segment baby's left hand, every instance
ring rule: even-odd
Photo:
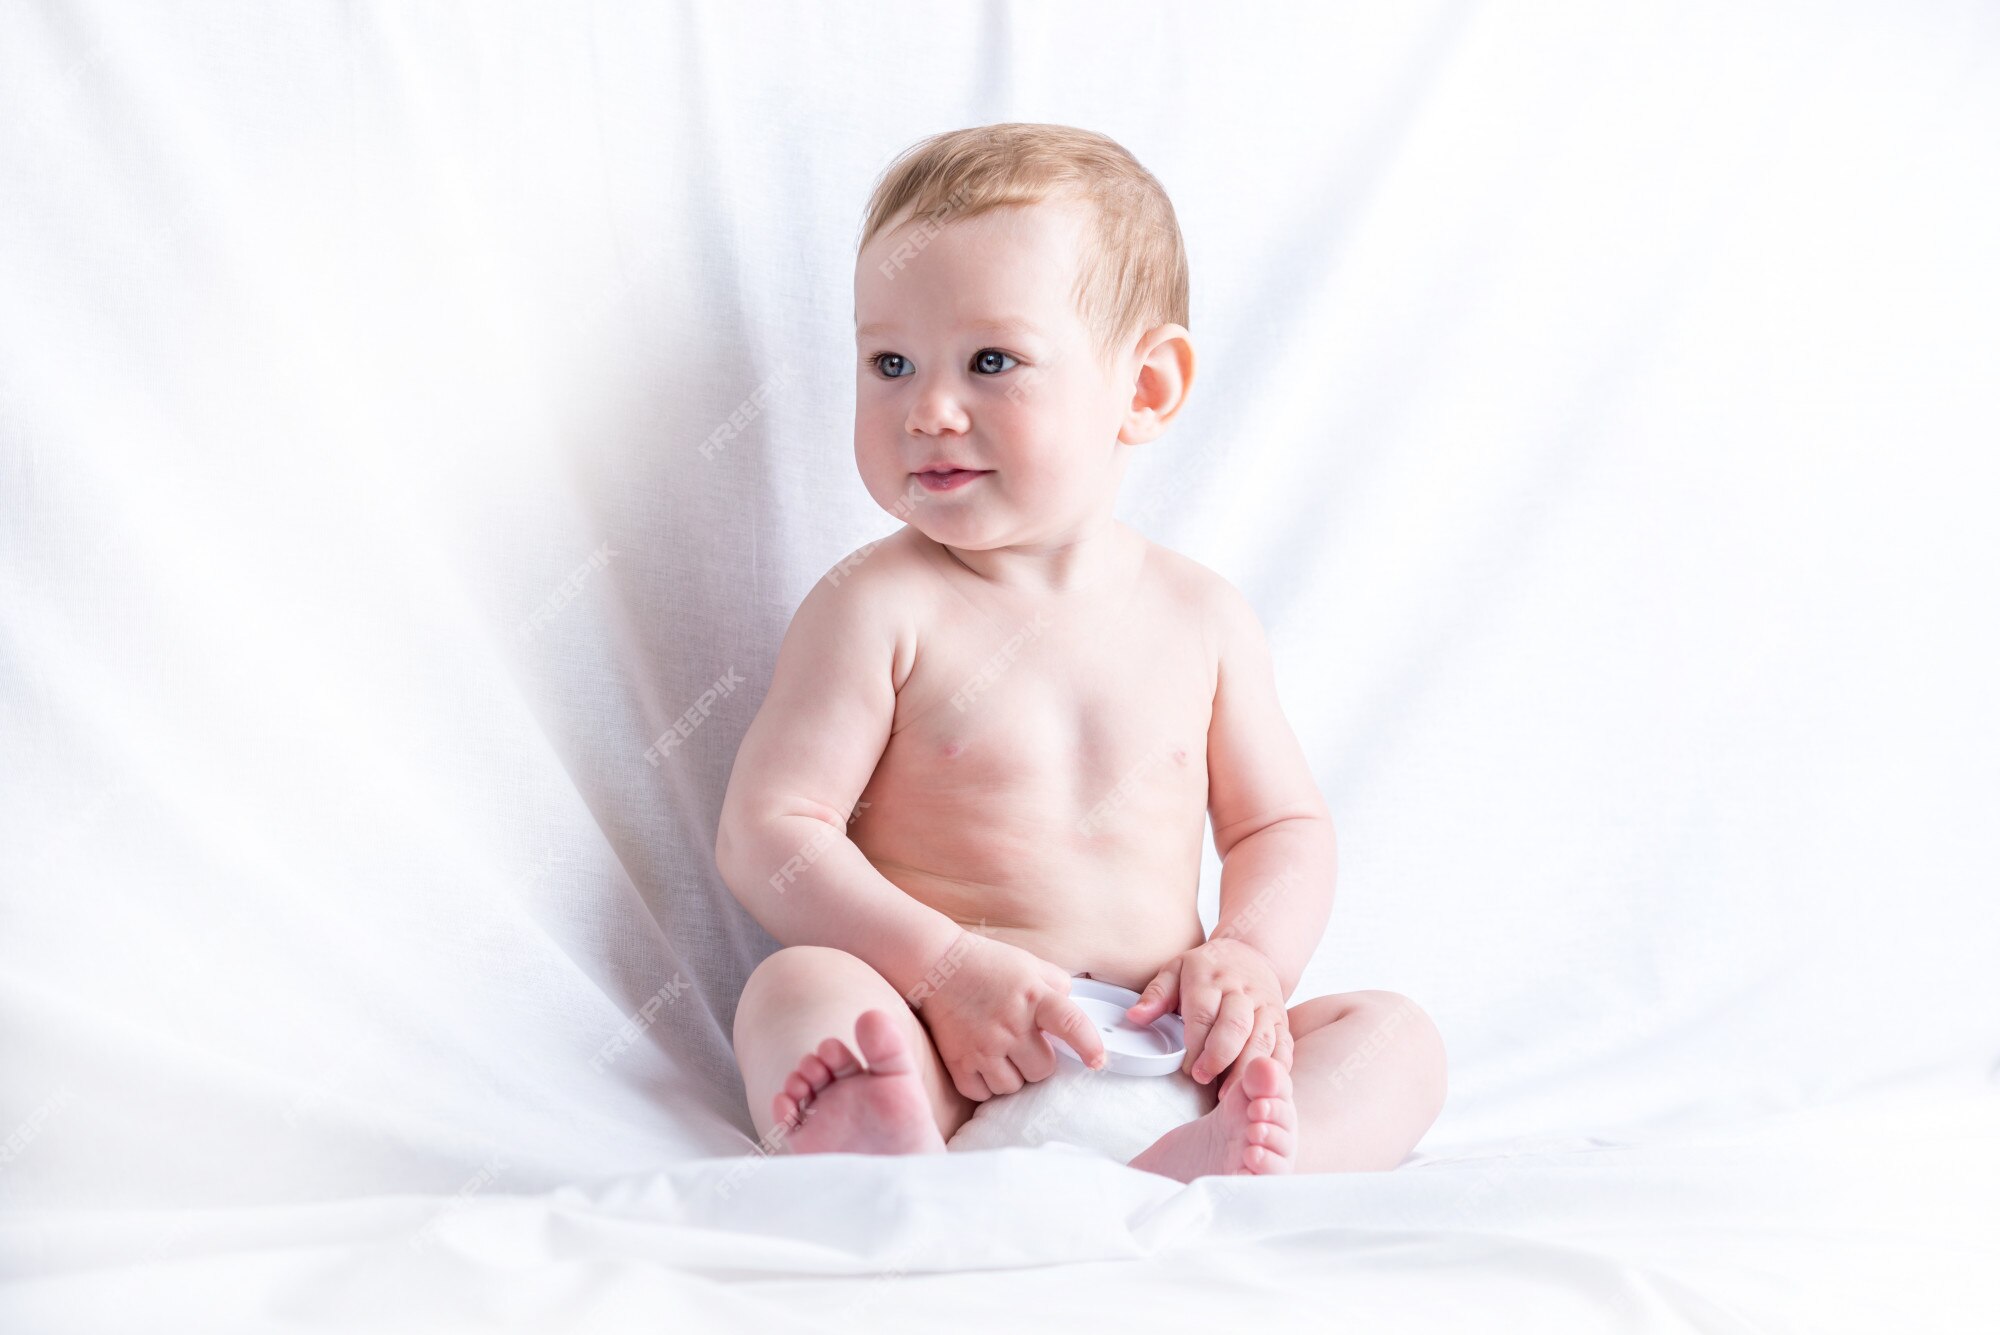
[[[1143,1025],[1178,1007],[1185,1026],[1187,1056],[1181,1069],[1202,1084],[1227,1069],[1230,1073],[1217,1090],[1225,1096],[1244,1067],[1256,1056],[1268,1054],[1290,1071],[1292,1044],[1283,992],[1275,967],[1260,951],[1237,938],[1212,939],[1168,962],[1148,984],[1139,1001],[1127,1010],[1127,1019]]]

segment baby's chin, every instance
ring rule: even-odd
[[[926,492],[913,480],[905,490],[889,497],[883,508],[887,513],[937,541],[950,541],[954,546],[981,545],[982,538],[997,546],[1003,536],[1000,507],[992,496],[953,498],[950,493],[934,494]],[[975,485],[986,487],[994,480],[989,476]]]
[[[906,520],[925,537],[936,543],[963,550],[976,551],[988,550],[1006,545],[1005,538],[992,531],[991,526],[983,523],[967,521],[943,521],[912,513]]]
[[[1070,531],[1072,524],[1062,520],[1038,520],[1038,516],[1011,510],[1004,512],[989,499],[976,506],[962,506],[955,509],[891,503],[882,507],[892,518],[907,524],[935,543],[966,551],[985,551],[1020,545],[1037,545],[1046,543]]]

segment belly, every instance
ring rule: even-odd
[[[1165,749],[1156,763],[1139,760],[1110,776],[1091,766],[1050,767],[1052,772],[997,774],[979,763],[918,765],[886,753],[849,835],[884,878],[962,925],[1027,950],[1064,969],[1140,990],[1165,961],[1203,940],[1197,905],[1207,786],[1198,759],[1179,746]]]

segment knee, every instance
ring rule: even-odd
[[[792,1009],[835,993],[890,988],[867,962],[843,950],[814,945],[785,946],[765,957],[750,973],[738,998],[734,1028],[739,1030],[746,1017],[778,1010]]]
[[[1425,1010],[1408,997],[1392,991],[1366,990],[1351,994],[1359,1008],[1388,1031],[1396,1032],[1408,1041],[1431,1041],[1442,1050],[1442,1039],[1434,1022]]]
[[[1427,1012],[1408,997],[1389,991],[1370,990],[1359,994],[1368,1017],[1363,1024],[1377,1029],[1389,1040],[1403,1047],[1412,1061],[1434,1085],[1440,1102],[1445,1092],[1446,1062],[1444,1043],[1440,1030]]]
[[[1408,997],[1396,992],[1376,989],[1369,989],[1345,994],[1356,1009],[1390,1024],[1399,1025],[1409,1024],[1419,1029],[1431,1026],[1430,1018],[1424,1010]]]
[[[1363,1036],[1363,1045],[1374,1051],[1391,1044],[1409,1054],[1415,1063],[1432,1071],[1441,1093],[1445,1076],[1445,1051],[1441,1032],[1426,1011],[1405,995],[1389,991],[1370,989],[1314,999],[1295,1007],[1292,1022],[1295,1041],[1301,1029],[1307,1030],[1336,1021],[1356,1027]]]
[[[796,1004],[801,995],[813,987],[815,977],[822,978],[838,964],[832,957],[845,954],[839,951],[817,946],[783,946],[759,962],[747,977],[737,999],[732,1025],[732,1041],[740,1046],[745,1026],[764,1014]]]
[[[869,970],[869,965],[849,953],[835,948],[812,945],[795,945],[780,948],[758,963],[745,981],[742,997],[746,1001],[753,997],[775,999],[794,997],[802,990],[816,990],[841,977],[851,977],[858,970]]]

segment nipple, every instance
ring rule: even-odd
[[[944,747],[943,754],[946,759],[956,757],[963,749],[963,743],[954,739]]]
[[[1185,749],[1177,748],[1174,752],[1174,758],[1177,763],[1183,764],[1187,764],[1187,753]]]

